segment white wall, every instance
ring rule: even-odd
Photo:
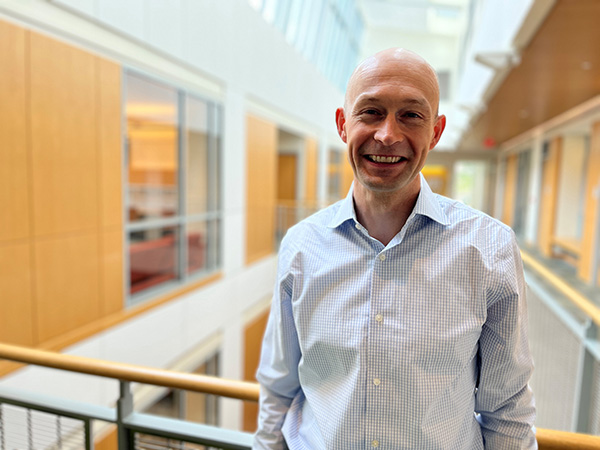
[[[246,140],[245,119],[248,112],[263,116],[294,133],[317,137],[320,150],[338,142],[333,113],[343,101],[342,94],[299,54],[288,46],[280,32],[270,26],[243,0],[214,1],[210,0],[59,0],[0,0],[0,18],[46,34],[218,101],[223,105],[224,115],[223,164],[223,278],[207,287],[191,293],[67,349],[66,353],[156,367],[170,367],[217,334],[221,340],[221,375],[227,378],[242,378],[243,324],[249,318],[246,312],[264,304],[264,298],[271,294],[276,266],[275,256],[248,267],[244,266],[245,232],[245,152]],[[81,375],[72,375],[42,368],[26,368],[4,378],[0,384],[105,405],[113,405],[118,389],[117,383]],[[222,426],[235,429],[241,425],[241,403],[224,401],[221,410]]]
[[[574,239],[578,237],[578,226],[581,219],[581,212],[580,208],[582,200],[583,191],[582,180],[585,180],[584,171],[586,145],[585,136],[565,136],[563,142],[563,147],[560,165],[559,182],[556,216],[555,233],[557,237]]]

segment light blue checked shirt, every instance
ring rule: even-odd
[[[253,449],[365,450],[370,449],[537,449],[532,427],[535,417],[534,399],[527,384],[533,368],[527,340],[525,289],[521,260],[512,230],[499,222],[460,203],[434,194],[421,176],[421,190],[416,204],[404,227],[386,246],[370,236],[356,219],[351,191],[346,198],[292,227],[281,244],[277,282],[257,376],[262,388],[259,424]]]

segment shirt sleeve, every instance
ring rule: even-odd
[[[495,254],[495,262],[491,271],[487,291],[488,308],[486,321],[482,329],[479,344],[479,380],[475,407],[481,427],[486,449],[500,450],[505,449],[538,449],[533,426],[535,419],[535,407],[533,395],[528,383],[533,370],[533,363],[528,344],[526,291],[522,264],[514,233],[510,232]]]
[[[291,299],[293,286],[293,278],[289,272],[279,277],[275,287],[270,315],[264,337],[257,377],[260,384],[260,401],[258,423],[258,428],[254,438],[253,449],[287,449],[281,430],[288,410],[300,387],[298,376],[298,366],[300,359],[300,350],[295,326],[292,313]],[[279,265],[281,270],[285,270],[284,264],[280,255]]]

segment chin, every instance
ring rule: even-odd
[[[392,181],[372,179],[366,179],[358,180],[361,185],[366,189],[373,192],[384,193],[389,193],[408,190],[415,182],[417,175],[411,179],[407,180],[399,180],[397,179]]]

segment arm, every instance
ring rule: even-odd
[[[478,414],[486,449],[533,449],[537,448],[533,426],[535,418],[534,398],[528,384],[533,368],[533,363],[529,350],[527,331],[527,308],[523,270],[519,251],[513,234],[511,231],[507,239],[503,239],[496,254],[496,260],[488,281],[487,318],[482,330],[479,343],[479,382],[475,408]]]
[[[293,285],[292,276],[288,273],[277,281],[272,303],[270,316],[264,338],[257,378],[261,385],[258,429],[254,440],[253,449],[267,449],[271,450],[287,448],[281,430],[288,410],[292,401],[300,388],[298,377],[298,365],[300,358],[300,351],[291,306],[291,294]]]

